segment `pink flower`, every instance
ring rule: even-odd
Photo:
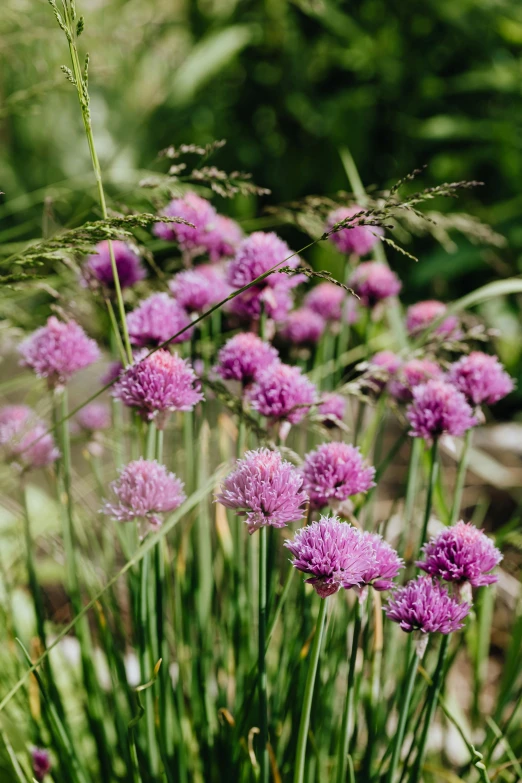
[[[117,502],[105,504],[101,512],[121,522],[125,522],[137,519],[146,521],[154,530],[161,526],[163,516],[179,507],[185,499],[182,482],[172,473],[168,472],[164,465],[141,458],[126,465],[120,472],[119,478],[110,485]]]
[[[164,343],[183,329],[186,329],[171,342],[178,343],[191,339],[193,327],[185,328],[192,323],[189,317],[179,304],[166,293],[157,293],[148,297],[133,311],[127,315],[127,324],[130,340],[133,345],[153,347]]]
[[[203,399],[203,394],[199,391],[197,376],[188,361],[181,359],[177,354],[171,355],[166,349],[159,349],[154,353],[143,358],[137,356],[135,363],[126,368],[114,386],[113,396],[121,400],[125,405],[136,408],[144,420],[155,420],[159,429],[164,426],[168,413],[175,411],[188,411],[193,409],[195,405]]]
[[[338,422],[342,422],[344,418],[346,407],[346,399],[341,395],[333,393],[324,393],[318,408],[318,414],[328,419],[334,425]]]
[[[337,321],[341,320],[342,314],[342,305],[347,296],[347,292],[341,287],[328,281],[324,281],[315,286],[305,297],[305,306],[319,315],[325,320],[330,321]]]
[[[459,584],[468,582],[475,587],[491,584],[498,581],[498,576],[488,573],[502,561],[502,555],[483,531],[478,529],[471,524],[460,521],[455,525],[448,528],[425,544],[423,550],[425,560],[417,562],[417,566],[433,577],[440,578],[446,581]]]
[[[445,634],[451,633],[463,627],[463,621],[469,612],[470,606],[466,603],[460,603],[450,596],[446,588],[435,582],[429,576],[420,576],[410,581],[403,587],[396,588],[391,596],[385,609],[386,615],[406,632],[418,631],[424,634],[438,632]]]
[[[353,227],[341,229],[331,234],[329,238],[337,247],[342,253],[353,254],[359,256],[363,256],[370,252],[375,246],[384,232],[380,226],[373,226],[357,225],[357,221],[354,221]],[[331,231],[334,226],[344,220],[365,211],[361,207],[354,205],[349,207],[342,207],[329,214],[327,221],[327,231]],[[359,219],[364,219],[364,213]]]
[[[31,751],[33,773],[35,778],[38,783],[42,783],[44,779],[51,769],[51,763],[50,756],[47,750],[35,747]]]
[[[0,449],[6,461],[16,463],[23,470],[45,467],[58,459],[60,454],[55,445],[53,437],[42,420],[38,418],[32,409],[24,405],[7,405],[0,409]]]
[[[465,395],[468,400],[475,405],[486,404],[490,405],[497,402],[512,391],[514,387],[513,380],[504,369],[496,356],[491,356],[479,351],[475,351],[463,357],[451,366],[448,375],[448,380]]]
[[[287,317],[281,328],[281,335],[287,340],[297,345],[307,345],[316,344],[320,339],[325,330],[326,324],[323,318],[315,312],[305,307],[292,311]]]
[[[298,530],[292,540],[286,540],[284,544],[294,557],[292,566],[310,576],[305,582],[312,584],[320,598],[325,598],[343,588],[348,589],[362,584],[364,576],[373,565],[375,558],[371,543],[367,541],[362,533],[347,523],[342,522],[336,517],[321,516],[320,520]]]
[[[109,289],[115,289],[114,279],[108,241],[102,241],[96,247],[96,253],[88,257],[82,268],[82,279],[86,285],[93,287],[103,286]],[[133,286],[146,277],[146,271],[142,264],[139,255],[125,242],[112,240],[112,246],[121,290]]]
[[[382,392],[398,370],[401,365],[401,361],[397,355],[390,351],[382,351],[375,354],[368,362],[368,368],[363,379],[371,388],[377,392]]]
[[[187,251],[195,255],[208,252],[209,243],[214,241],[212,237],[217,221],[217,213],[213,206],[205,199],[192,192],[188,192],[183,197],[172,200],[163,211],[162,214],[167,217],[179,217],[191,223],[194,227],[183,224],[169,223],[157,223],[154,227],[154,233],[159,237],[167,241],[177,242],[182,250]]]
[[[94,432],[109,429],[111,425],[111,417],[109,407],[104,403],[93,402],[82,408],[76,415],[76,421],[82,430],[89,432]]]
[[[101,355],[95,341],[89,338],[81,327],[74,321],[62,322],[52,315],[48,320],[46,326],[38,329],[21,343],[19,350],[22,365],[30,367],[39,377],[46,378],[50,388],[66,384],[76,372],[93,364]]]
[[[396,372],[394,377],[389,383],[389,388],[390,394],[400,401],[411,401],[413,397],[412,391],[415,387],[432,379],[439,379],[443,377],[443,372],[440,366],[436,363],[428,359],[411,359],[400,366]]]
[[[414,335],[421,333],[446,312],[447,306],[442,302],[435,300],[425,300],[417,303],[409,307],[407,311],[406,322],[406,327],[409,334]],[[456,316],[450,315],[439,324],[435,330],[436,333],[445,337],[455,336],[458,329],[458,320]]]
[[[253,408],[264,416],[272,420],[285,420],[292,424],[296,424],[306,416],[310,407],[317,401],[317,391],[315,386],[306,376],[302,375],[300,368],[278,362],[274,362],[258,374],[255,382],[246,394]]]
[[[402,285],[396,274],[383,263],[370,261],[359,264],[350,277],[348,284],[359,298],[364,306],[372,308],[380,302],[388,298],[398,295],[401,289]]]
[[[365,585],[371,585],[375,590],[379,591],[390,590],[393,586],[393,580],[404,566],[404,561],[400,558],[398,554],[380,535],[364,531],[363,535],[367,541],[371,543],[375,557],[375,559],[363,576],[362,583]]]
[[[477,421],[464,395],[451,384],[441,380],[432,380],[413,388],[413,401],[407,410],[407,417],[411,426],[411,435],[423,438],[428,442],[445,433],[458,437],[464,434],[467,430],[476,425]]]
[[[221,215],[217,215],[213,228],[206,240],[205,245],[208,251],[211,262],[214,262],[233,256],[243,238],[243,233],[239,225],[231,218]]]
[[[278,351],[253,333],[247,332],[238,334],[228,340],[220,350],[218,356],[218,363],[215,369],[222,379],[239,381],[245,387],[252,383],[265,368],[278,360]]]
[[[214,267],[209,266],[208,270],[203,271],[203,265],[194,269],[185,270],[177,273],[169,283],[170,292],[179,306],[189,313],[205,311],[211,306],[224,299],[230,294],[230,289],[222,278],[214,271]]]
[[[321,508],[328,504],[341,503],[356,494],[367,492],[374,484],[375,468],[366,465],[357,447],[340,442],[325,443],[306,455],[303,468],[304,486],[309,495],[312,508]]]
[[[250,535],[262,526],[284,527],[289,523],[301,519],[304,514],[304,508],[308,499],[302,488],[303,480],[299,473],[292,464],[282,459],[280,453],[264,448],[247,452],[245,458],[237,461],[235,470],[224,480],[221,493],[216,496],[217,501],[245,516]]]

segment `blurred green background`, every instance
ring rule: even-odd
[[[366,186],[387,187],[414,168],[428,164],[418,187],[449,180],[478,179],[486,186],[463,194],[458,203],[435,203],[437,209],[467,211],[486,221],[509,240],[506,248],[478,247],[457,236],[452,254],[430,240],[416,240],[414,252],[422,261],[417,265],[395,253],[390,261],[404,279],[404,302],[432,296],[450,299],[491,280],[520,273],[522,269],[522,5],[516,0],[354,0],[350,3],[320,0],[81,0],[78,11],[87,19],[80,46],[91,55],[90,78],[94,131],[110,196],[119,204],[155,163],[158,150],[170,144],[228,139],[216,162],[221,168],[250,170],[256,183],[272,189],[272,196],[260,201],[240,199],[217,207],[245,220],[261,214],[265,203],[276,204],[313,193],[326,194],[349,188],[339,156],[340,147],[349,147]],[[68,60],[66,43],[46,0],[3,0],[0,16],[0,181],[4,202],[0,207],[0,240],[8,253],[18,242],[85,219],[95,205],[93,179],[75,91],[59,70]],[[515,300],[488,302],[486,314],[502,332],[501,354],[520,379],[519,309]],[[329,250],[321,245],[314,262],[326,265]],[[305,243],[289,231],[285,233],[295,247]]]

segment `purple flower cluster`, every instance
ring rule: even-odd
[[[336,422],[342,422],[344,418],[346,407],[346,400],[342,395],[334,393],[324,393],[318,406],[318,414],[329,420],[332,424],[336,424]]]
[[[308,308],[303,307],[290,312],[280,330],[283,338],[297,345],[312,345],[317,343],[320,339],[325,330],[326,324],[324,320],[319,314]]]
[[[189,313],[202,312],[223,299],[230,293],[230,289],[215,267],[208,265],[202,265],[194,269],[184,270],[176,274],[169,284],[170,292],[179,306]]]
[[[315,386],[301,371],[299,367],[286,365],[280,362],[274,362],[257,374],[256,380],[248,391],[248,397],[253,409],[272,420],[285,420],[291,424],[296,424],[306,416],[311,406],[317,402],[317,391]]]
[[[56,447],[53,437],[47,430],[45,423],[37,417],[32,409],[24,405],[8,405],[0,409],[0,451],[6,461],[15,463],[22,470],[41,468],[51,464],[59,458],[60,453]]]
[[[303,488],[303,478],[291,463],[282,459],[280,453],[264,448],[247,452],[245,458],[237,461],[235,470],[226,478],[216,500],[226,507],[236,510],[240,514],[245,516],[248,530],[251,534],[263,526],[283,527],[302,518],[308,497]]]
[[[362,304],[367,307],[372,308],[385,299],[398,295],[401,289],[402,285],[396,274],[385,264],[381,262],[374,262],[370,261],[359,264],[350,277],[348,283],[355,293],[360,299]]]
[[[341,229],[330,234],[329,238],[337,247],[343,253],[364,256],[372,250],[384,233],[383,229],[379,226],[354,225],[353,227]],[[349,207],[342,207],[330,213],[327,219],[327,231],[331,231],[334,226],[344,220],[352,217],[364,211],[360,206],[354,205]],[[360,218],[364,218],[363,214]]]
[[[215,369],[219,376],[225,380],[233,380],[238,381],[245,387],[252,383],[262,371],[278,360],[278,352],[274,347],[264,341],[254,333],[247,332],[238,334],[229,339],[220,350],[218,356],[218,363]]]
[[[465,395],[469,402],[476,406],[483,404],[491,405],[497,402],[512,391],[514,387],[513,380],[504,369],[496,356],[491,356],[479,351],[475,351],[463,357],[451,366],[448,375],[448,380]]]
[[[85,285],[94,288],[101,286],[107,289],[114,289],[115,285],[108,241],[102,241],[96,247],[96,253],[89,256],[83,265],[81,279]],[[131,287],[146,277],[146,272],[137,253],[126,243],[116,240],[111,243],[121,289]]]
[[[33,773],[34,777],[38,783],[42,783],[51,769],[51,763],[50,756],[47,750],[40,748],[34,747],[31,751]]]
[[[364,376],[364,381],[376,392],[382,392],[401,365],[401,361],[399,357],[391,351],[385,350],[377,353],[369,360],[367,369]]]
[[[406,318],[406,327],[409,334],[414,335],[421,333],[430,326],[435,321],[444,315],[448,308],[444,303],[437,300],[427,300],[416,303],[408,308]],[[434,332],[444,337],[456,336],[458,329],[458,317],[451,315],[441,321]]]
[[[461,585],[466,582],[475,587],[491,584],[498,581],[498,576],[488,573],[502,561],[502,555],[489,538],[483,532],[469,523],[459,522],[453,526],[448,528],[432,539],[422,548],[425,560],[417,562],[417,566],[433,577]]]
[[[125,405],[136,408],[144,420],[155,421],[159,429],[164,426],[169,413],[173,411],[188,411],[193,409],[195,405],[203,399],[203,395],[199,390],[196,374],[188,362],[176,354],[172,355],[165,349],[160,349],[150,355],[141,358],[137,355],[135,363],[126,368],[113,388],[113,396],[122,401]]]
[[[111,414],[108,406],[104,403],[92,402],[81,409],[76,415],[75,420],[79,427],[86,432],[91,433],[109,429],[111,425]]]
[[[191,339],[193,331],[190,318],[182,307],[166,293],[157,293],[148,297],[133,311],[127,315],[127,326],[131,344],[142,347],[147,346],[153,347],[163,344],[183,329],[186,329],[171,342],[178,343]]]
[[[407,417],[411,427],[410,435],[422,438],[428,442],[445,433],[458,437],[462,435],[477,423],[472,410],[465,397],[455,386],[442,380],[431,380],[417,387],[412,390],[413,401],[407,410]]]
[[[410,402],[413,398],[413,389],[433,379],[438,379],[442,378],[443,374],[442,368],[435,362],[424,357],[423,359],[412,359],[403,363],[396,371],[394,376],[390,381],[388,385],[390,394],[398,400],[402,402]]]
[[[466,603],[460,603],[455,598],[451,597],[447,589],[427,576],[419,576],[402,587],[396,588],[388,601],[385,611],[388,618],[399,624],[402,629],[407,632],[419,631],[424,634],[439,632],[445,634],[451,633],[463,627],[463,621],[470,609],[470,605]]]
[[[336,517],[321,516],[320,520],[298,530],[292,540],[286,540],[284,544],[294,557],[292,566],[310,576],[306,582],[312,585],[321,598],[325,598],[342,588],[347,589],[362,585],[366,574],[376,561],[372,544],[359,530],[347,523],[341,521]]]
[[[47,320],[47,325],[38,329],[18,346],[21,357],[21,365],[31,367],[38,377],[46,378],[50,389],[66,384],[76,372],[93,364],[100,357],[100,352],[95,341],[88,337],[80,326],[75,321],[61,322],[54,315]]]
[[[315,286],[306,296],[304,300],[305,305],[308,309],[313,311],[327,321],[340,321],[342,316],[342,307],[343,303],[346,298],[346,291],[335,283],[324,281]]]
[[[161,525],[164,514],[178,508],[185,499],[182,481],[156,461],[150,461],[141,458],[126,465],[120,472],[118,479],[111,484],[111,488],[116,498],[115,502],[105,504],[101,512],[121,522],[125,522],[137,519],[146,521],[154,530]]]
[[[309,495],[312,508],[318,509],[326,506],[341,503],[356,494],[366,492],[372,487],[376,469],[365,464],[359,449],[351,445],[340,442],[324,443],[306,456],[303,468],[304,486]]]
[[[371,585],[376,591],[383,591],[392,589],[393,585],[393,580],[404,566],[404,562],[398,554],[380,535],[367,532],[363,532],[364,537],[371,543],[375,559],[369,566],[363,576],[362,585]]]

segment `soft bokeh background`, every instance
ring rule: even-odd
[[[483,180],[486,186],[463,194],[458,204],[436,203],[436,209],[467,211],[488,222],[509,240],[505,248],[477,247],[456,235],[452,253],[430,240],[416,240],[417,265],[396,254],[390,259],[405,281],[403,297],[406,302],[433,295],[449,300],[488,281],[520,273],[522,266],[522,58],[522,6],[515,0],[430,0],[415,4],[394,0],[358,0],[348,4],[331,0],[197,0],[83,0],[78,11],[87,18],[81,45],[91,55],[90,82],[94,131],[109,192],[116,204],[134,189],[143,173],[157,166],[157,152],[169,144],[228,139],[216,162],[223,168],[249,170],[257,183],[273,190],[264,203],[276,204],[313,193],[326,194],[349,188],[338,151],[348,146],[366,186],[388,187],[412,169],[428,164],[418,186],[463,179]],[[59,70],[68,60],[67,46],[46,0],[4,0],[0,17],[0,166],[4,205],[0,205],[0,239],[4,258],[21,242],[95,215],[94,184],[75,91]],[[497,349],[520,381],[519,309],[515,300],[494,299],[483,310],[503,333]],[[218,207],[248,221],[263,214],[260,199],[237,199]],[[316,266],[330,265],[331,250],[324,244],[311,254]],[[303,239],[284,228],[282,232],[297,248]]]

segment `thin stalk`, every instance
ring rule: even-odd
[[[409,783],[416,783],[420,780],[428,736],[436,709],[442,685],[446,659],[449,647],[450,638],[450,634],[444,634],[442,638],[439,651],[439,655],[436,667],[426,701],[427,707],[422,731],[415,760],[409,780]]]
[[[472,438],[473,428],[469,428],[466,432],[458,469],[450,518],[450,524],[452,525],[456,523],[459,517],[464,486],[469,458],[469,454]]]
[[[294,777],[294,783],[304,783],[306,753],[306,749],[312,703],[316,676],[320,654],[326,618],[327,599],[320,599],[320,605],[312,647],[310,655],[309,665],[301,713],[301,717],[298,737]]]
[[[431,514],[434,492],[437,479],[438,467],[438,441],[435,437],[431,448],[429,473],[426,503],[422,530],[417,553],[419,555],[422,548],[426,540],[428,524]]]
[[[260,783],[268,783],[269,777],[268,734],[268,712],[267,689],[266,660],[265,662],[266,650],[267,598],[267,528],[263,525],[260,529],[259,543],[259,580],[258,588],[259,592],[258,617],[258,674],[259,708],[260,748]]]
[[[349,741],[354,726],[355,694],[354,690],[356,662],[359,640],[362,622],[362,615],[360,602],[357,598],[355,606],[355,612],[351,652],[349,664],[348,678],[346,695],[343,715],[337,767],[337,783],[343,783],[346,779],[346,774],[348,759]]]
[[[404,693],[402,699],[398,725],[396,731],[393,743],[393,750],[390,765],[386,779],[386,783],[393,783],[395,778],[403,743],[406,724],[416,676],[420,660],[416,649],[412,655],[407,674]]]

